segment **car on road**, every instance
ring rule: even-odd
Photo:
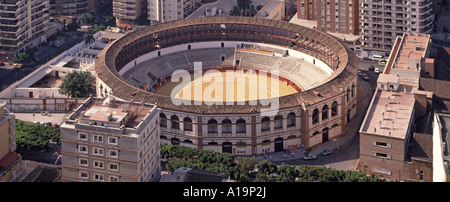
[[[332,153],[333,153],[333,151],[327,148],[327,149],[324,150],[320,153],[324,156],[328,155]]]
[[[372,60],[368,57],[364,57],[361,59],[366,60]]]
[[[377,63],[381,66],[385,66],[387,62],[386,60],[381,60]]]
[[[370,65],[368,70],[370,71],[374,71],[374,65]]]
[[[313,160],[317,158],[316,156],[310,153],[308,153],[302,156],[304,157],[301,157],[305,160]]]
[[[375,68],[374,73],[379,74],[380,73],[379,68]]]
[[[369,81],[370,80],[370,76],[369,78],[366,74],[366,76],[363,76],[362,79],[366,81]]]

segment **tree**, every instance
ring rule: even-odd
[[[65,76],[62,80],[62,82],[60,86],[59,87],[59,93],[66,95],[70,97],[88,97],[92,94],[95,94],[95,77],[88,71],[73,71]]]
[[[114,27],[115,25],[116,27],[116,18],[112,16],[107,16],[105,20],[106,23],[109,23],[107,24]]]
[[[237,5],[235,7],[234,5],[231,11],[230,9],[230,16],[241,16],[241,8]]]
[[[245,16],[246,14],[246,9],[249,9],[252,3],[251,0],[237,0],[237,3],[238,7],[242,9],[243,10],[243,14],[241,14]]]
[[[95,16],[89,13],[84,13],[80,18],[80,20],[82,23],[89,24],[94,22],[95,20]]]
[[[270,161],[266,160],[264,160],[257,165],[258,171],[257,177],[257,181],[262,181],[266,182],[268,181],[272,181],[272,179],[268,179],[267,176],[277,172],[277,166]]]
[[[236,162],[237,166],[236,167],[234,179],[235,179],[238,181],[244,182],[249,181],[249,177],[248,175],[253,169],[254,171],[255,166],[257,163],[255,159],[247,157],[237,157]]]
[[[299,170],[296,169],[295,166],[291,166],[287,164],[283,163],[282,164],[278,169],[279,177],[278,176],[278,181],[284,181],[291,182],[295,181],[295,179],[299,174]]]
[[[72,23],[67,24],[66,29],[65,27],[65,32],[70,32],[77,31],[80,27],[80,25],[75,21],[70,22]]]
[[[25,51],[21,51],[23,52],[20,52],[14,55],[14,60],[17,62],[21,63],[26,61],[31,56]]]
[[[50,149],[49,141],[50,139],[60,144],[60,130],[57,128],[42,125],[38,124],[28,123],[15,119],[16,127],[16,138],[17,148],[20,150],[46,150]]]

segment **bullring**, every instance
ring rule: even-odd
[[[281,151],[302,146],[308,148],[344,135],[346,125],[356,115],[357,97],[357,57],[337,39],[320,31],[285,22],[257,18],[231,17],[205,17],[180,20],[151,26],[131,33],[108,45],[95,59],[96,70],[98,74],[97,95],[102,96],[112,95],[117,99],[155,104],[161,109],[160,116],[161,142],[182,145],[200,149],[209,149],[221,152],[227,152],[237,155],[251,155]],[[299,91],[278,98],[278,114],[271,116],[263,116],[260,111],[267,107],[258,100],[249,100],[231,105],[188,104],[174,105],[171,97],[153,92],[154,88],[167,76],[165,70],[192,69],[194,62],[192,58],[199,60],[208,68],[233,68],[237,70],[263,70],[280,69],[280,78],[285,78],[288,85],[297,86]],[[325,74],[316,82],[306,80],[312,77],[301,74],[312,69]],[[131,72],[149,70],[145,76],[132,83]],[[201,59],[202,52],[213,54],[217,51],[217,56],[212,60],[208,58]],[[261,64],[251,58],[262,58],[268,62]],[[138,71],[140,65],[144,67]]]

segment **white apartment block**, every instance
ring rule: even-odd
[[[52,27],[49,26],[49,6],[50,8],[49,0],[0,0],[0,55],[4,55],[11,56],[17,53],[33,47],[42,42],[46,42],[47,37],[49,33],[54,31]]]
[[[62,177],[63,181],[99,182],[149,182],[158,180],[161,172],[160,165],[160,143],[159,120],[159,110],[156,106],[139,102],[120,101],[116,100],[111,95],[107,98],[96,98],[90,97],[72,113],[67,117],[65,121],[61,126],[61,152],[63,160],[62,167]]]
[[[433,7],[433,0],[360,0],[361,43],[361,56],[365,57],[375,55],[381,55],[388,56],[392,48],[397,36],[402,36],[404,32],[417,33],[431,33],[434,18]]]
[[[148,19],[151,23],[166,22],[176,20],[183,19],[190,15],[195,9],[196,3],[200,3],[200,0],[148,0]]]

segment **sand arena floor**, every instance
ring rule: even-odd
[[[258,74],[254,71],[249,71],[245,72],[241,70],[233,71],[235,70],[208,70],[202,74],[198,73],[194,74],[185,74],[184,77],[177,79],[172,74],[172,80],[161,86],[155,91],[155,93],[167,96],[173,96],[176,98],[200,101],[227,102],[236,102],[261,99],[270,98],[274,98],[297,93],[295,89],[284,82],[275,77],[270,77],[263,73]]]

